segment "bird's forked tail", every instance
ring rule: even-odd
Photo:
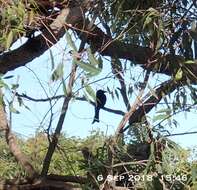
[[[99,122],[99,110],[101,110],[97,107],[95,107],[95,114],[94,119],[92,123],[93,125],[95,122]]]

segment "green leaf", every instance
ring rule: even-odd
[[[2,88],[2,87],[6,89],[9,89],[9,86],[2,80],[0,80],[0,88]]]
[[[183,63],[187,64],[195,64],[195,61],[191,60],[189,60]]]
[[[91,77],[91,76],[95,76],[98,75],[101,71],[101,69],[94,66],[88,63],[82,62],[84,61],[79,61],[75,59],[73,59],[73,63],[79,65],[87,74],[87,75]]]
[[[6,44],[6,49],[9,49],[13,41],[13,31],[11,30],[8,35],[7,37]]]
[[[28,19],[29,25],[30,25],[34,22],[34,18],[35,16],[34,11],[31,10],[28,16],[29,16]]]
[[[162,168],[160,164],[156,164],[155,167],[156,167],[156,171],[161,174],[163,173],[163,172]]]
[[[143,29],[150,23],[152,22],[152,18],[148,16],[148,18],[147,16],[143,25]]]
[[[119,95],[117,90],[115,88],[115,94],[118,100],[119,100]]]
[[[90,63],[90,64],[94,65],[98,65],[99,63],[99,61],[95,58],[90,49],[89,47],[87,50],[88,55],[88,59]]]
[[[74,42],[73,41],[71,36],[67,30],[66,35],[66,39],[69,46],[76,52],[77,52],[77,47],[76,47]]]
[[[153,156],[155,151],[154,143],[151,143],[150,150],[152,151],[150,151]]]
[[[12,84],[12,85],[11,89],[14,90],[16,90],[19,86],[19,84]]]
[[[98,62],[99,62],[98,66],[102,71],[103,67],[103,61],[101,57],[99,55]]]
[[[49,50],[51,61],[51,70],[53,70],[55,66],[54,58],[53,53],[50,48]]]
[[[153,122],[160,121],[165,119],[169,116],[166,114],[160,114],[153,117]]]
[[[191,170],[192,177],[192,181],[196,181],[197,179],[197,165],[195,168],[194,166]]]
[[[17,96],[17,100],[19,104],[19,106],[20,106],[24,105],[23,101],[21,97]]]
[[[3,105],[4,107],[4,103],[3,96],[1,93],[0,98],[0,105],[2,106]]]
[[[21,113],[20,112],[12,106],[14,105],[12,104],[10,104],[9,107],[10,112],[17,114]]]
[[[181,80],[183,75],[183,72],[181,68],[180,67],[175,76],[175,80]]]
[[[24,14],[25,16],[25,9],[26,11],[24,4],[21,2],[19,2],[18,5],[18,10],[17,8],[18,14],[22,17]]]
[[[84,90],[84,95],[85,99],[89,102],[91,102],[91,100],[86,92]]]
[[[151,7],[152,8],[150,8],[146,11],[150,12],[147,14],[150,16],[159,16],[160,15],[158,11],[155,9]]]
[[[161,46],[163,43],[163,39],[161,37],[158,41],[157,39],[156,50],[157,52],[161,47]]]
[[[59,63],[57,67],[52,74],[51,79],[52,81],[56,81],[60,79],[62,79],[64,73],[63,70],[64,66],[61,62],[60,65]]]
[[[151,95],[155,97],[157,99],[159,99],[156,93],[155,94],[155,90],[149,85],[146,86],[149,88]]]
[[[85,85],[85,89],[89,96],[95,101],[96,99],[96,95],[94,91],[91,87],[90,85]]]
[[[67,94],[67,90],[65,82],[63,78],[62,77],[63,90],[65,97]]]
[[[11,75],[3,77],[3,79],[9,79],[14,77],[14,75]]]
[[[197,188],[197,184],[196,179],[193,183],[192,189],[190,190],[196,190]]]
[[[171,109],[169,108],[163,108],[165,109],[160,109],[160,110],[156,112],[158,113],[171,113]]]

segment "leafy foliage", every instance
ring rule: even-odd
[[[142,0],[138,1],[120,0],[114,1],[106,1],[106,8],[102,15],[104,20],[109,24],[111,30],[114,37],[121,39],[124,41],[133,43],[137,45],[142,45],[150,46],[151,42],[155,52],[161,50],[167,53],[171,52],[180,54],[186,57],[187,61],[188,60],[193,58],[192,41],[193,41],[192,32],[188,32],[188,28],[196,28],[195,23],[195,18],[192,17],[192,15],[195,11],[195,6],[192,1],[186,1],[184,0],[175,2],[162,0],[157,1],[153,0],[147,1]],[[190,7],[188,12],[185,6]]]
[[[31,28],[31,24],[35,26],[35,15],[34,10],[31,6],[33,2],[34,1],[30,1],[30,3],[25,3],[21,0],[13,1],[6,0],[8,1],[0,1],[1,6],[0,9],[0,35],[1,49],[9,49],[13,42],[18,38],[27,34],[28,34],[29,28]]]
[[[145,144],[141,141],[123,144],[121,143],[118,144],[114,143],[113,137],[105,137],[102,132],[94,131],[90,136],[84,139],[80,139],[75,137],[71,137],[61,136],[58,147],[53,157],[49,173],[53,173],[61,175],[85,175],[87,172],[94,176],[98,181],[98,183],[103,183],[105,179],[112,180],[108,173],[110,167],[119,177],[122,176],[121,180],[117,181],[119,185],[124,185],[133,186],[137,188],[143,188],[148,187],[148,189],[155,188],[162,186],[164,181],[167,180],[167,186],[172,186],[175,188],[185,188],[190,187],[195,189],[196,181],[196,162],[189,162],[188,160],[189,152],[184,150],[173,142],[162,138],[152,144]],[[42,133],[38,133],[35,137],[32,137],[26,140],[20,139],[19,142],[23,150],[30,158],[34,167],[39,171],[41,170],[42,162],[47,149],[47,139],[46,135]],[[9,179],[17,177],[18,179],[22,179],[26,174],[15,161],[9,151],[9,149],[1,137],[0,144],[1,149],[0,156],[0,171],[1,177]],[[157,155],[159,144],[163,144],[165,148],[162,152],[162,162],[157,162]],[[86,160],[82,153],[84,148],[93,155]],[[92,184],[88,182],[87,186],[90,188]],[[139,161],[143,159],[143,163]],[[94,179],[90,179],[90,182]]]

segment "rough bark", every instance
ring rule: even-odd
[[[18,48],[12,51],[7,52],[0,55],[0,73],[4,74],[19,67],[23,66],[30,62],[41,55],[52,46],[58,42],[59,40],[65,33],[66,26],[70,25],[74,26],[76,22],[76,20],[80,22],[83,17],[82,15],[82,11],[79,7],[75,7],[73,8],[66,8],[62,10],[60,14],[49,27],[43,30],[42,34],[38,35],[37,37],[31,38],[25,43]]]
[[[29,40],[23,45],[17,49],[4,54],[0,55],[0,72],[4,74],[10,71],[26,64],[42,54],[49,48],[56,43],[65,32],[64,27],[70,28],[78,32],[79,38],[86,38],[88,43],[90,44],[93,51],[98,51],[101,55],[113,57],[115,54],[117,58],[131,60],[134,64],[138,64],[144,67],[144,68],[155,72],[162,73],[169,75],[175,75],[180,66],[184,65],[185,70],[189,70],[193,73],[191,74],[186,73],[192,82],[195,83],[196,81],[197,69],[197,64],[193,64],[185,65],[184,64],[184,57],[176,55],[163,55],[159,53],[157,55],[153,55],[151,49],[147,47],[138,46],[133,44],[127,44],[116,39],[113,39],[102,31],[100,28],[94,25],[90,28],[89,22],[84,20],[84,14],[91,5],[91,1],[87,0],[80,4],[80,2],[76,1],[79,6],[77,7],[68,7],[62,10],[60,14],[49,27],[49,30],[45,29],[42,34],[34,38]]]

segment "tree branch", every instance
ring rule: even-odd
[[[197,131],[191,131],[193,132],[188,132],[176,133],[164,135],[162,136],[166,137],[179,136],[187,135],[196,134],[197,134]]]
[[[144,85],[144,86],[140,91],[137,97],[136,98],[136,99],[128,112],[129,113],[126,113],[119,124],[119,125],[116,131],[116,136],[118,139],[120,132],[122,132],[122,131],[125,126],[128,120],[129,122],[130,120],[130,119],[135,112],[136,110],[142,102],[141,99],[142,96],[144,92],[146,85]],[[149,77],[150,72],[147,72],[145,76],[144,83],[147,84]]]
[[[124,103],[128,111],[129,109],[130,111],[130,105],[129,100],[127,95],[127,91],[125,81],[121,74],[123,74],[122,66],[120,61],[118,61],[120,60],[116,58],[112,58],[111,63],[112,68],[112,72],[114,75],[118,80],[120,84],[120,92],[122,96]]]
[[[90,46],[93,52],[98,52],[104,56],[114,57],[114,55],[119,59],[124,59],[132,61],[134,64],[139,65],[148,71],[152,71],[158,73],[162,73],[170,76],[174,76],[181,67],[183,71],[183,76],[182,80],[190,79],[191,83],[196,83],[197,79],[197,60],[194,60],[194,63],[189,64],[185,64],[185,60],[183,56],[175,55],[169,55],[171,54],[164,55],[160,53],[154,54],[150,48],[136,45],[132,44],[125,43],[116,39],[113,39],[102,31],[100,28],[95,25],[92,26],[92,28],[88,28],[89,21],[87,21],[85,26],[78,22],[77,26],[78,30],[75,30],[79,38],[86,38],[87,42]],[[83,28],[82,32],[79,30]]]
[[[134,123],[141,121],[142,117],[146,114],[154,107],[160,102],[164,95],[166,95],[173,92],[178,86],[183,85],[183,84],[177,82],[176,84],[172,79],[161,84],[155,91],[155,95],[150,95],[148,99],[143,101],[143,99],[141,105],[135,110],[129,119],[129,125],[124,128],[121,132],[124,132]]]
[[[186,73],[184,73],[184,78],[188,78],[194,83],[196,83],[197,69],[197,60],[194,60],[195,63],[191,64],[184,64],[184,57],[177,55],[163,55],[160,53],[154,55],[151,49],[147,47],[144,47],[132,44],[128,44],[123,42],[116,39],[113,39],[102,31],[102,30],[95,25],[90,27],[88,20],[84,21],[84,15],[90,6],[92,1],[86,0],[81,5],[77,7],[69,7],[62,10],[60,14],[49,27],[50,28],[44,30],[42,34],[30,40],[19,48],[10,52],[0,55],[0,73],[5,73],[12,70],[24,65],[41,55],[51,46],[59,40],[64,33],[64,26],[71,29],[75,30],[78,35],[79,39],[87,39],[87,43],[90,44],[92,50],[98,52],[104,56],[108,56],[113,57],[115,54],[117,58],[122,59],[130,60],[135,64],[139,64],[145,69],[159,73],[167,74],[171,76],[176,74],[179,68],[183,66]],[[46,43],[46,39],[49,43]]]
[[[81,19],[83,19],[83,14],[82,10],[78,7],[74,7],[72,8],[67,8],[62,10],[60,14],[48,28],[45,28],[41,34],[34,38],[31,38],[24,44],[17,49],[0,55],[0,73],[4,74],[8,72],[17,68],[25,65],[37,57],[41,55],[48,49],[56,43],[57,43],[60,38],[64,35],[65,31],[64,26],[65,28],[65,24],[70,25],[75,25],[76,22],[81,22]]]
[[[45,157],[43,164],[43,166],[41,174],[42,176],[46,176],[48,172],[50,165],[51,160],[54,152],[57,145],[58,141],[63,125],[66,114],[67,113],[68,105],[72,97],[72,89],[75,79],[75,77],[77,66],[78,65],[74,64],[73,63],[68,84],[67,95],[68,96],[65,96],[59,119],[57,126],[55,130],[55,132],[52,137],[52,141],[49,142],[49,145],[48,150]]]
[[[16,93],[16,96],[27,99],[31,101],[38,102],[44,102],[58,99],[63,98],[65,98],[65,95],[59,95],[47,98],[43,98],[39,99],[33,98],[25,94],[22,94]],[[123,116],[125,113],[123,111],[119,110],[117,110],[105,107],[104,108],[100,108],[102,109],[111,113],[112,113],[116,114],[121,115]],[[91,101],[89,101],[84,97],[73,97],[75,100],[88,102],[93,106],[95,106],[95,102]]]

